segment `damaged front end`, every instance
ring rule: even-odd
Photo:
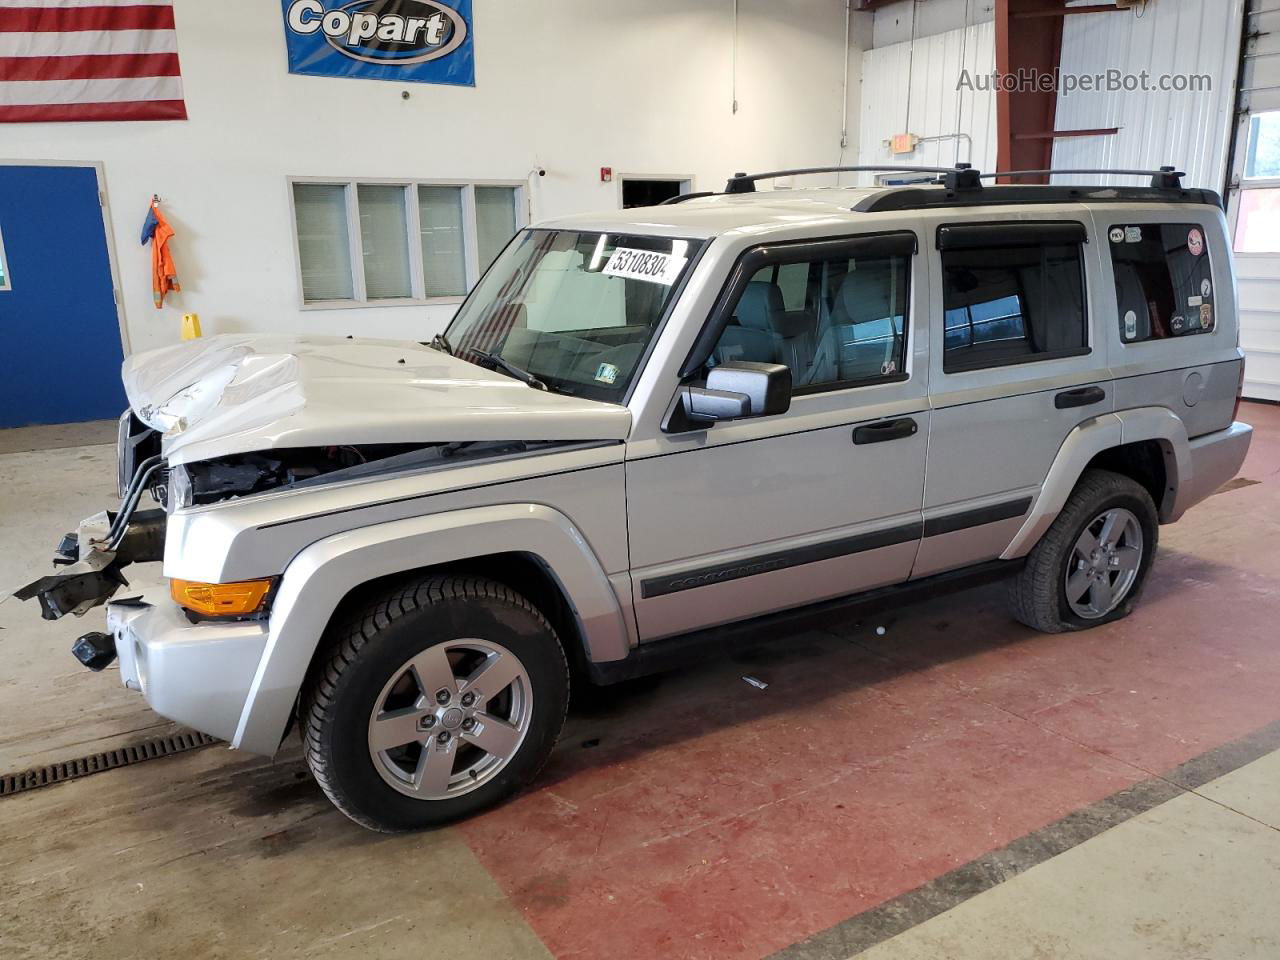
[[[137,511],[135,502],[132,509],[115,514],[103,512],[82,521],[77,532],[65,535],[55,550],[54,564],[63,568],[60,572],[42,577],[14,592],[14,596],[21,600],[38,598],[43,619],[56,620],[68,614],[79,616],[110,599],[122,587],[129,586],[121,568],[133,563],[158,561],[163,558],[166,516],[161,509]]]
[[[38,599],[43,619],[54,620],[70,614],[79,616],[111,599],[128,582],[122,570],[130,564],[163,560],[167,514],[175,509],[204,505],[282,488],[294,488],[330,475],[354,473],[375,464],[388,464],[407,454],[433,452],[444,458],[466,444],[394,444],[282,449],[223,457],[170,467],[161,453],[161,435],[128,410],[121,418],[117,449],[120,505],[116,512],[102,512],[81,522],[76,532],[66,534],[55,549],[53,563],[62,569],[13,591],[18,600]],[[147,493],[165,509],[138,510],[143,494]]]

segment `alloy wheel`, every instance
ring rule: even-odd
[[[1144,542],[1141,524],[1135,514],[1124,508],[1117,507],[1103,512],[1086,525],[1073,547],[1066,571],[1065,592],[1068,604],[1073,613],[1084,619],[1097,620],[1112,612],[1128,595],[1137,580],[1143,557]]]
[[[400,793],[417,799],[436,800],[464,795],[497,775],[517,753],[530,727],[533,703],[531,679],[518,657],[500,644],[478,639],[459,639],[425,648],[395,671],[376,699],[367,730],[370,757],[381,778]]]

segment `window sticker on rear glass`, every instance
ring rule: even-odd
[[[1110,242],[1117,244],[1124,242],[1125,236],[1125,232],[1123,228],[1119,227],[1113,227],[1109,233]]]
[[[619,371],[617,366],[606,362],[601,362],[598,367],[595,376],[595,380],[608,384],[613,384],[617,379]]]
[[[602,272],[607,275],[658,283],[669,286],[675,282],[687,261],[687,257],[639,249],[619,247],[614,252],[604,267]]]
[[[1127,310],[1124,316],[1124,337],[1127,341],[1136,339],[1138,334],[1137,327],[1137,316],[1135,310]]]
[[[1109,244],[1115,286],[1117,314],[1122,342],[1138,343],[1212,332],[1215,325],[1211,256],[1202,224],[1185,223],[1121,224],[1108,226],[1108,236],[1114,240],[1119,233],[1123,240]]]

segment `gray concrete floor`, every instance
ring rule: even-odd
[[[360,830],[330,808],[292,747],[270,762],[215,747],[0,800],[0,951],[6,957],[79,958],[147,957],[230,958],[263,956],[543,958],[551,955],[455,830],[405,837],[381,837]],[[1280,921],[1275,894],[1280,867],[1280,753],[1269,755],[1123,823],[862,954],[874,960],[1135,959],[1280,958]],[[100,610],[75,623],[42,623],[31,606],[11,600],[0,605],[0,774],[136,741],[172,729],[111,677],[79,670],[67,653],[74,634],[102,627]],[[113,502],[111,424],[0,432],[0,589],[9,589],[45,571],[54,533]],[[160,586],[158,569],[138,578],[142,590]],[[643,943],[630,956],[651,957]],[[681,956],[702,956],[692,943]]]
[[[1277,912],[1276,883],[1280,873],[1280,753],[1274,753],[1191,792],[1183,794],[859,955],[863,960],[989,960],[994,957],[1033,960],[1107,960],[1143,957],[1186,960],[1272,960],[1280,956],[1280,917]]]

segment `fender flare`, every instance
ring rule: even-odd
[[[629,654],[630,642],[624,613],[607,576],[585,538],[565,515],[545,505],[525,503],[479,507],[387,522],[337,534],[315,542],[297,554],[286,569],[272,606],[267,642],[245,702],[231,747],[268,755],[275,754],[285,733],[297,696],[322,635],[338,605],[352,588],[386,575],[486,555],[486,545],[501,545],[501,552],[528,553],[539,559],[559,582],[578,619],[590,661],[622,660]]]
[[[1176,501],[1181,479],[1190,476],[1190,450],[1185,425],[1170,409],[1162,407],[1144,407],[1101,415],[1077,426],[1065,439],[1052,464],[1033,505],[1022,526],[1000,558],[1006,560],[1023,557],[1031,550],[1061,511],[1084,470],[1094,457],[1106,450],[1126,444],[1149,440],[1159,441],[1165,458],[1167,489],[1161,503],[1157,504],[1162,522],[1172,522],[1182,514]]]

